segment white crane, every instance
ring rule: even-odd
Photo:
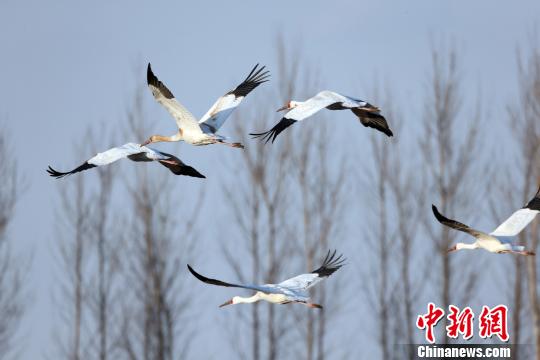
[[[467,225],[445,217],[439,212],[435,205],[432,205],[433,212],[437,220],[441,223],[452,228],[466,233],[476,238],[475,242],[470,244],[462,243],[458,243],[449,249],[448,252],[465,249],[476,249],[481,248],[494,253],[513,253],[521,255],[536,255],[533,251],[526,250],[524,246],[516,245],[512,244],[508,238],[513,237],[520,233],[535,217],[540,211],[540,188],[534,198],[526,205],[522,208],[516,211],[492,232],[488,234],[469,227]]]
[[[118,160],[125,158],[138,162],[146,162],[157,161],[176,175],[182,175],[201,178],[206,178],[195,169],[185,164],[179,159],[173,155],[152,149],[148,147],[133,143],[128,143],[121,146],[112,148],[104,152],[99,153],[76,168],[68,172],[60,172],[49,166],[47,171],[49,175],[58,179],[69,175],[96,167],[110,164]]]
[[[184,141],[190,144],[198,146],[218,143],[243,149],[243,145],[239,143],[231,143],[225,142],[226,138],[216,133],[219,129],[234,110],[249,93],[262,83],[268,81],[269,71],[264,71],[265,67],[258,68],[258,64],[254,67],[244,81],[235,88],[219,98],[204,116],[199,121],[182,105],[177,101],[171,91],[153,74],[150,63],[148,64],[147,73],[147,83],[154,97],[170,114],[176,121],[178,132],[171,136],[153,135],[141,145],[145,145],[156,142],[169,142]]]
[[[270,130],[260,133],[250,133],[255,138],[260,137],[267,142],[271,140],[273,142],[280,133],[288,127],[297,122],[305,119],[325,108],[331,110],[351,110],[359,119],[364,126],[373,128],[382,132],[390,137],[394,135],[388,125],[385,118],[380,114],[380,109],[363,100],[356,99],[326,90],[319,93],[313,97],[303,102],[290,100],[284,106],[276,111],[289,110],[282,119]]]
[[[251,285],[244,285],[228,283],[218,280],[205,277],[196,272],[190,265],[187,265],[189,270],[196,278],[205,283],[213,285],[242,288],[257,291],[252,297],[244,297],[236,296],[219,306],[232,305],[246,303],[253,303],[261,300],[277,304],[300,303],[312,308],[317,308],[322,309],[322,306],[311,302],[309,294],[306,289],[308,289],[332,274],[344,265],[345,260],[342,255],[336,256],[336,251],[332,252],[328,251],[322,265],[317,269],[309,273],[299,275],[277,284]]]

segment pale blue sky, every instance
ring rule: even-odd
[[[527,38],[540,20],[540,2],[536,0],[507,2],[486,0],[420,1],[195,1],[92,1],[88,2],[3,0],[0,4],[0,73],[4,86],[0,87],[0,120],[13,134],[13,148],[28,186],[20,202],[10,230],[19,250],[34,252],[35,256],[29,279],[34,300],[23,326],[26,333],[24,359],[37,359],[50,348],[50,329],[53,325],[50,296],[54,281],[51,248],[55,246],[52,205],[56,202],[56,183],[43,172],[49,163],[64,169],[83,160],[71,153],[73,142],[90,126],[105,120],[114,129],[114,121],[123,122],[125,108],[135,86],[144,84],[144,71],[137,75],[133,71],[151,61],[157,74],[162,74],[174,94],[196,115],[202,115],[218,96],[238,81],[254,63],[259,62],[275,68],[275,39],[280,33],[291,46],[300,46],[306,61],[317,68],[326,88],[367,98],[375,79],[388,83],[401,105],[419,113],[430,64],[429,51],[431,43],[453,42],[460,51],[466,94],[476,94],[479,89],[490,114],[499,115],[516,95],[516,48],[527,43]],[[209,177],[208,186],[218,183],[211,178],[223,175],[214,165],[219,158],[216,149],[192,149],[182,146],[183,156]],[[500,139],[504,116],[493,116],[489,120],[496,142]],[[173,129],[162,113],[155,123],[155,129],[168,134]],[[421,120],[408,118],[406,126],[417,127]],[[198,189],[201,185],[186,180],[187,189]],[[277,106],[282,99],[271,99]],[[287,81],[273,77],[272,81]]]

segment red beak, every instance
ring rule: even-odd
[[[450,248],[447,250],[447,254],[457,250],[457,246],[455,244],[454,246]]]
[[[232,299],[224,303],[219,306],[221,308],[225,306],[233,304],[233,303]]]

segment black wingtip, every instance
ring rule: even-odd
[[[327,277],[331,275],[345,265],[345,259],[342,254],[336,257],[337,249],[333,251],[329,249],[326,255],[321,266],[317,269],[311,272],[317,274],[321,277]]]
[[[199,172],[194,168],[188,165],[186,165],[177,158],[167,153],[162,154],[170,156],[170,159],[165,161],[160,160],[159,163],[169,169],[173,174],[193,177],[200,178],[207,178]]]
[[[188,269],[192,275],[193,275],[197,278],[202,281],[206,280],[206,278],[199,274],[188,264],[187,265]]]
[[[199,178],[206,178],[204,175],[199,172],[194,168],[190,166],[184,166],[182,169],[182,175]]]
[[[198,273],[188,264],[187,265],[188,269],[192,275],[202,282],[213,285],[229,287],[242,287],[242,286],[225,282],[220,280],[208,278]]]
[[[437,207],[433,204],[432,205],[432,211],[436,219],[441,223],[447,222],[451,220],[447,218],[440,213]]]
[[[297,122],[296,120],[290,119],[284,117],[271,129],[267,131],[260,133],[248,133],[254,138],[261,138],[266,144],[270,141],[273,143],[279,134],[287,128]]]
[[[258,69],[259,65],[258,62],[252,69],[248,75],[241,84],[240,84],[233,90],[228,93],[237,97],[246,96],[257,87],[264,82],[268,81],[269,76],[269,71],[264,71],[265,65]]]
[[[46,171],[52,177],[59,179],[72,174],[86,170],[91,168],[96,167],[96,165],[90,164],[86,161],[85,163],[81,165],[73,170],[68,172],[60,172],[54,169],[53,169],[50,165]]]
[[[68,172],[60,172],[54,169],[49,165],[47,170],[46,171],[49,175],[50,176],[58,179],[71,174]]]
[[[170,90],[162,83],[152,71],[150,63],[148,63],[147,72],[147,85],[150,86],[157,88],[158,90],[165,98],[170,99],[174,98],[174,96]]]
[[[188,263],[187,265],[189,272],[199,280],[203,282],[207,282],[208,278],[205,277],[196,272]]]
[[[154,74],[151,68],[151,66],[150,61],[147,66],[147,84],[150,85],[156,82],[154,81],[158,79],[156,77]]]
[[[533,199],[529,201],[530,202],[524,207],[532,210],[536,210],[540,211],[540,188],[539,188]]]
[[[364,109],[354,108],[353,107],[352,111],[359,119],[362,124],[366,127],[369,127],[379,131],[390,137],[395,136],[391,130],[385,117],[379,113],[379,110],[373,111],[369,111]],[[376,108],[371,105],[371,107]]]

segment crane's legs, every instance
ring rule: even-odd
[[[240,143],[237,142],[233,143],[229,143],[221,140],[216,142],[222,144],[235,148],[239,148],[244,149],[244,145]]]

